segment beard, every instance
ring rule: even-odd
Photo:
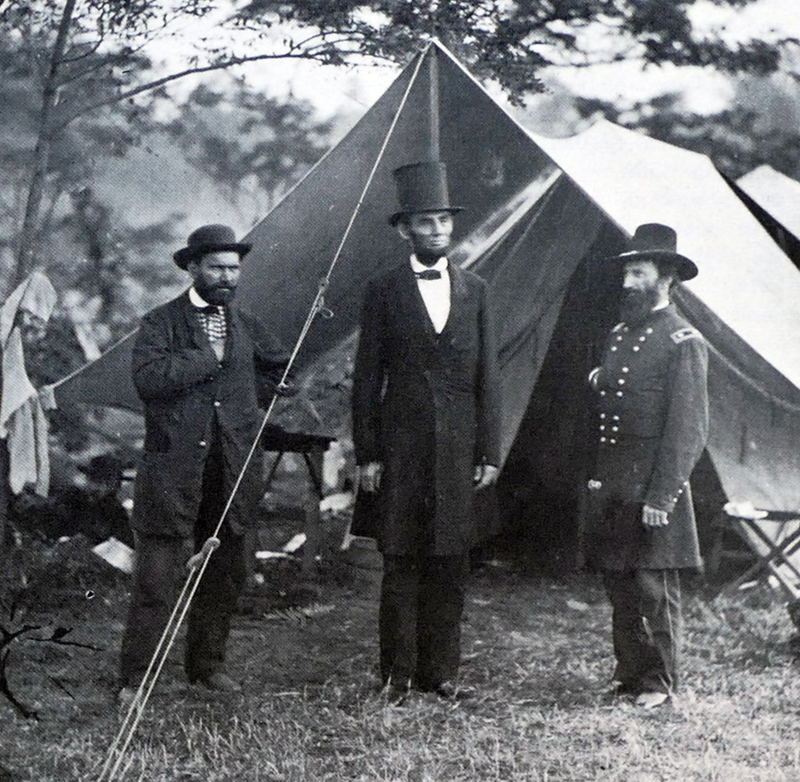
[[[420,263],[426,266],[432,266],[442,257],[446,255],[449,248],[449,244],[438,250],[415,249],[415,256]]]
[[[236,290],[236,285],[216,283],[214,284],[209,284],[199,278],[195,282],[195,288],[198,294],[207,302],[212,305],[222,306],[231,302],[235,296]]]
[[[648,317],[658,302],[659,298],[659,294],[657,288],[650,288],[640,291],[632,290],[625,293],[620,306],[620,316],[623,321],[631,326],[642,322]]]

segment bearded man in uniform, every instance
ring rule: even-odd
[[[589,380],[598,397],[598,457],[593,479],[589,482],[591,515],[587,548],[590,560],[602,573],[604,585],[613,609],[612,630],[616,661],[615,694],[629,694],[645,709],[663,705],[678,688],[682,622],[681,572],[702,566],[689,479],[705,445],[708,433],[707,349],[703,336],[679,314],[669,295],[674,284],[693,278],[699,272],[694,262],[677,252],[677,233],[666,225],[651,223],[637,227],[629,250],[616,257],[623,270],[622,321],[611,330],[601,364],[591,372]]]

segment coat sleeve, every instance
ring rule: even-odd
[[[475,464],[484,463],[499,466],[501,458],[500,447],[501,424],[500,419],[500,377],[495,333],[488,292],[488,285],[484,284],[482,288],[482,295],[480,315],[480,342],[481,346],[476,391],[477,430],[476,435]]]
[[[664,430],[654,464],[653,471],[644,502],[652,507],[669,512],[673,510],[679,496],[683,491],[707,441],[709,425],[707,386],[707,373],[708,357],[706,343],[698,334],[679,343],[674,351],[669,370],[668,403]]]
[[[133,378],[138,394],[143,400],[171,398],[183,394],[197,384],[214,377],[219,370],[219,363],[210,344],[199,347],[176,348],[170,319],[164,311],[146,315],[142,320],[134,345],[132,358]]]
[[[253,341],[253,356],[259,404],[266,409],[273,397],[277,386],[289,362],[290,355],[279,339],[269,332],[261,322],[251,317],[249,322]]]
[[[352,400],[353,440],[357,465],[361,465],[376,461],[382,461],[383,457],[380,445],[381,437],[381,406],[386,367],[387,351],[384,346],[385,328],[385,314],[382,298],[376,284],[369,284],[366,289],[361,313],[359,341],[355,359]]]

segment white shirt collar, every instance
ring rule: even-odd
[[[191,286],[189,290],[189,296],[190,302],[194,307],[199,308],[204,308],[208,306],[211,306],[208,302],[204,300],[196,290],[194,286]]]
[[[410,259],[411,267],[414,272],[420,272],[429,269],[437,270],[443,273],[447,271],[448,264],[447,257],[443,256],[438,259],[436,263],[431,266],[427,266],[419,262],[415,254],[411,254]]]

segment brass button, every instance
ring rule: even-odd
[[[634,352],[638,352],[640,350],[640,346],[636,345],[632,348]]]
[[[217,408],[218,408],[221,406],[221,402],[219,400],[215,400],[213,403],[213,406]]]

